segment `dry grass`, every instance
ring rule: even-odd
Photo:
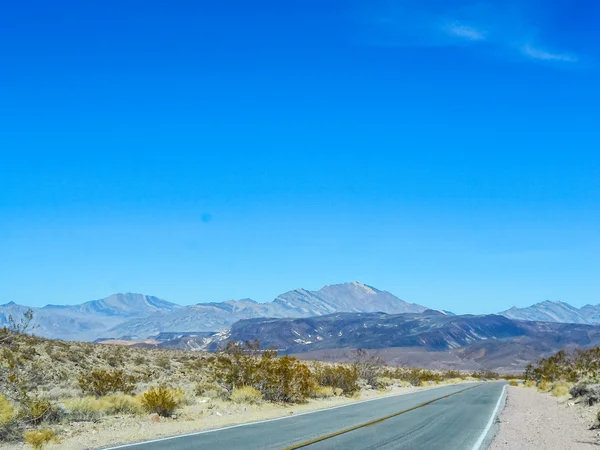
[[[250,386],[242,386],[244,387],[234,388],[234,389],[230,397],[231,401],[238,404],[257,404],[261,403],[262,399],[262,395],[260,391]]]
[[[57,441],[57,437],[55,431],[51,429],[45,428],[44,429],[34,430],[29,430],[24,433],[24,438],[27,443],[35,450],[41,450],[45,446],[51,442]]]
[[[5,425],[12,421],[15,415],[13,408],[7,399],[2,395],[0,395],[0,425]]]
[[[571,384],[566,382],[558,382],[553,385],[551,390],[551,394],[556,397],[563,397],[569,395],[569,390],[571,386]]]
[[[537,385],[537,390],[540,392],[549,392],[552,388],[552,383],[549,382],[545,380],[541,380]]]

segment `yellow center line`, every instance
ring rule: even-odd
[[[475,385],[428,401],[423,403],[391,414],[374,420],[357,425],[338,431],[312,439],[304,442],[287,447],[283,450],[294,450],[308,446],[355,430],[373,425],[408,412],[427,406],[438,401],[469,390],[479,386],[480,385]]]

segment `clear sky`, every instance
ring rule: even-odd
[[[286,290],[357,280],[390,291],[406,300],[458,312],[489,312],[549,299],[580,305],[600,302],[600,34],[600,2],[592,0],[498,0],[493,2],[441,0],[283,1],[29,1],[6,2],[0,20],[0,303],[11,301],[37,306],[49,303],[77,303],[124,291],[141,292],[184,304],[248,297],[267,302]]]

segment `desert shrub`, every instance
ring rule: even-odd
[[[135,377],[125,374],[123,370],[115,370],[111,371],[102,369],[99,369],[79,376],[78,383],[84,393],[98,397],[113,393],[121,392],[127,394],[131,394],[135,388]]]
[[[243,387],[235,388],[231,394],[230,399],[232,402],[236,403],[259,404],[262,400],[262,396],[261,392],[254,388],[250,386],[245,386]]]
[[[332,397],[335,395],[334,390],[331,386],[315,386],[312,391],[311,393],[311,397],[314,398],[327,398]]]
[[[318,384],[322,386],[342,389],[343,392],[347,395],[351,395],[360,390],[358,383],[358,375],[357,370],[353,367],[346,367],[339,365],[333,366],[318,366],[315,371],[315,377]]]
[[[261,392],[264,399],[268,401],[288,403],[304,402],[310,394],[314,381],[307,365],[292,357],[286,356],[278,358],[275,350],[268,350],[261,353],[258,341],[248,342],[243,346],[236,343],[229,343],[225,354],[220,354],[216,361],[215,378],[230,392],[239,387],[251,386]]]
[[[595,384],[582,382],[575,385],[569,391],[570,395],[574,398],[582,398],[583,402],[588,405],[591,406],[595,404],[600,403],[600,384]]]
[[[386,377],[378,377],[377,376],[375,385],[372,387],[376,386],[378,390],[385,390],[389,388],[389,387],[393,385],[393,381],[390,378]]]
[[[589,349],[577,349],[572,352],[562,350],[550,357],[541,359],[534,365],[527,365],[525,372],[525,379],[539,381],[543,380],[554,381],[562,380],[570,382],[574,382],[579,379],[594,378],[600,376],[600,347],[596,347]]]
[[[552,388],[552,384],[544,379],[537,384],[537,387],[538,391],[543,392],[547,392]]]
[[[103,414],[105,407],[105,403],[101,400],[95,397],[89,397],[65,400],[64,404],[68,412],[69,419],[74,422],[85,422],[98,420]]]
[[[497,380],[501,377],[500,376],[497,372],[491,370],[485,369],[483,369],[478,372],[475,373],[474,376],[483,380]]]
[[[179,387],[172,389],[173,396],[178,406],[183,405],[191,405],[196,403],[196,400],[192,393],[186,391]]]
[[[56,433],[53,430],[45,428],[47,429],[29,430],[24,432],[23,436],[26,442],[35,450],[40,450],[46,445],[52,441],[56,441],[57,439]]]
[[[14,442],[22,440],[24,425],[22,421],[15,419],[3,424],[0,424],[0,443],[5,442]]]
[[[157,388],[153,387],[141,395],[141,399],[140,399],[142,407],[148,412],[157,414],[164,417],[167,417],[173,414],[178,405],[176,400],[174,391],[164,386],[161,386]]]
[[[195,387],[195,395],[199,396],[211,398],[226,398],[229,394],[227,390],[221,386],[215,383],[207,382],[198,382]]]
[[[15,415],[14,410],[9,401],[2,395],[0,395],[0,426],[10,423],[13,419]]]
[[[134,415],[142,412],[142,405],[138,399],[129,395],[123,394],[112,394],[104,397],[104,411],[108,414],[129,414]]]
[[[53,423],[58,422],[63,418],[64,414],[63,410],[49,400],[37,397],[28,397],[21,402],[18,417],[19,419],[31,424],[37,425],[43,422]]]
[[[145,358],[142,356],[136,356],[133,361],[134,363],[135,364],[139,366],[142,365],[146,364],[147,362],[146,358]]]
[[[303,402],[309,397],[313,384],[312,374],[308,366],[302,363],[295,358],[288,356],[277,358],[276,352],[264,352],[258,364],[256,377],[254,381],[253,386],[260,391],[266,400],[275,402],[292,403]]]
[[[526,387],[536,387],[536,383],[537,384],[534,380],[526,380],[523,385]]]
[[[162,369],[168,370],[170,367],[170,359],[166,356],[160,356],[155,360],[155,364],[159,367],[164,368]]]
[[[552,395],[556,397],[560,397],[564,396],[569,395],[569,383],[560,382],[559,383],[555,383],[552,387],[551,392]]]
[[[354,368],[357,373],[359,378],[365,380],[365,382],[373,388],[376,389],[383,387],[378,384],[380,379],[379,376],[379,369],[386,363],[380,358],[370,354],[365,349],[358,349],[355,351],[353,364]]]
[[[515,380],[511,380],[509,383],[509,385],[515,387],[519,386],[519,383]]]

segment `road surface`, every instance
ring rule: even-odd
[[[151,450],[246,449],[262,449],[293,450],[301,448],[308,450],[398,449],[457,450],[478,450],[487,448],[491,426],[499,409],[505,389],[505,383],[489,382],[446,386],[393,397],[387,397],[289,417],[145,442],[113,447],[109,449]]]

